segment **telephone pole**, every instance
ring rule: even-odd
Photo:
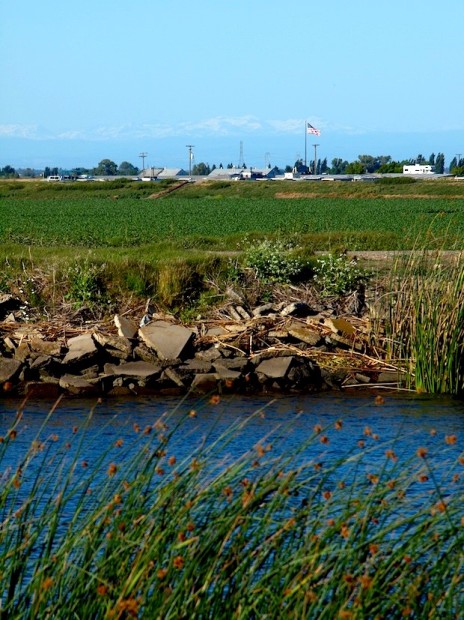
[[[139,157],[142,158],[142,171],[146,170],[145,169],[145,159],[149,153],[143,152],[139,154]]]
[[[193,153],[192,149],[194,148],[194,145],[189,145],[191,144],[185,146],[189,149],[189,177],[191,177],[192,163],[193,157]]]
[[[318,144],[314,144],[314,175],[316,175],[317,171],[317,147],[320,145]]]

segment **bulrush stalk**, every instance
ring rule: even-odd
[[[400,259],[393,269],[389,302],[388,333],[390,357],[400,362],[410,373],[411,383],[418,392],[461,394],[464,389],[464,365],[463,358],[464,336],[464,261],[461,253],[451,256],[443,251],[431,253],[424,250],[415,250],[406,258]]]
[[[0,545],[1,619],[200,618],[213,620],[224,618],[458,618],[463,610],[462,554],[464,535],[460,483],[464,461],[457,436],[426,436],[424,446],[407,455],[401,440],[382,443],[374,429],[366,428],[361,442],[341,420],[324,428],[318,425],[290,451],[281,444],[296,419],[268,433],[260,442],[232,459],[229,446],[246,430],[248,420],[265,415],[261,409],[218,434],[213,426],[211,436],[194,438],[195,425],[206,407],[218,407],[217,399],[199,402],[194,416],[186,403],[154,420],[150,427],[129,426],[125,439],[112,440],[103,451],[86,453],[97,432],[107,438],[107,427],[94,426],[91,415],[80,427],[61,429],[61,437],[49,429],[49,419],[28,446],[27,429],[20,421],[2,439],[0,470],[3,477],[0,495]],[[346,432],[346,452],[321,461],[319,453]],[[184,450],[187,436],[193,448]]]

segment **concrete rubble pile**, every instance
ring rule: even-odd
[[[193,326],[184,326],[168,315],[153,314],[139,322],[116,314],[113,322],[79,327],[46,323],[20,323],[14,319],[15,299],[0,299],[0,382],[4,394],[52,397],[64,393],[79,396],[117,396],[147,394],[215,393],[315,392],[352,387],[377,387],[396,388],[404,378],[398,370],[370,352],[369,320],[356,317],[342,318],[312,309],[303,302],[288,304],[267,304],[249,311],[237,304],[229,306],[227,317],[220,320],[197,321]]]

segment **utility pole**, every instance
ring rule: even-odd
[[[146,170],[145,169],[145,159],[149,153],[143,152],[139,154],[139,157],[142,158],[142,171]]]
[[[191,177],[192,163],[193,157],[193,153],[192,149],[194,148],[194,145],[189,145],[191,144],[185,146],[189,149],[189,177]]]
[[[457,160],[456,164],[458,168],[460,166],[461,156],[462,154],[461,153],[457,153],[456,156]]]
[[[317,147],[320,145],[318,144],[314,144],[314,175],[316,175],[317,171]]]

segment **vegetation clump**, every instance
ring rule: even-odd
[[[143,429],[136,422],[128,436],[112,438],[104,451],[92,451],[92,415],[73,428],[57,427],[52,410],[37,435],[31,437],[19,414],[14,424],[1,436],[0,455],[2,470],[0,549],[3,617],[14,618],[233,618],[351,618],[458,617],[463,606],[462,561],[464,534],[459,486],[464,462],[456,435],[429,437],[410,455],[397,443],[382,443],[372,428],[365,429],[363,438],[353,445],[329,458],[320,456],[340,434],[348,432],[341,419],[329,427],[316,424],[309,438],[293,443],[291,451],[278,443],[290,429],[277,429],[235,458],[228,457],[230,443],[246,430],[247,421],[234,423],[221,435],[195,439],[195,418],[221,401],[217,394],[192,409],[188,405],[161,416]],[[265,409],[246,417],[265,416]],[[186,433],[192,447],[185,450]],[[440,471],[435,457],[440,454]]]

